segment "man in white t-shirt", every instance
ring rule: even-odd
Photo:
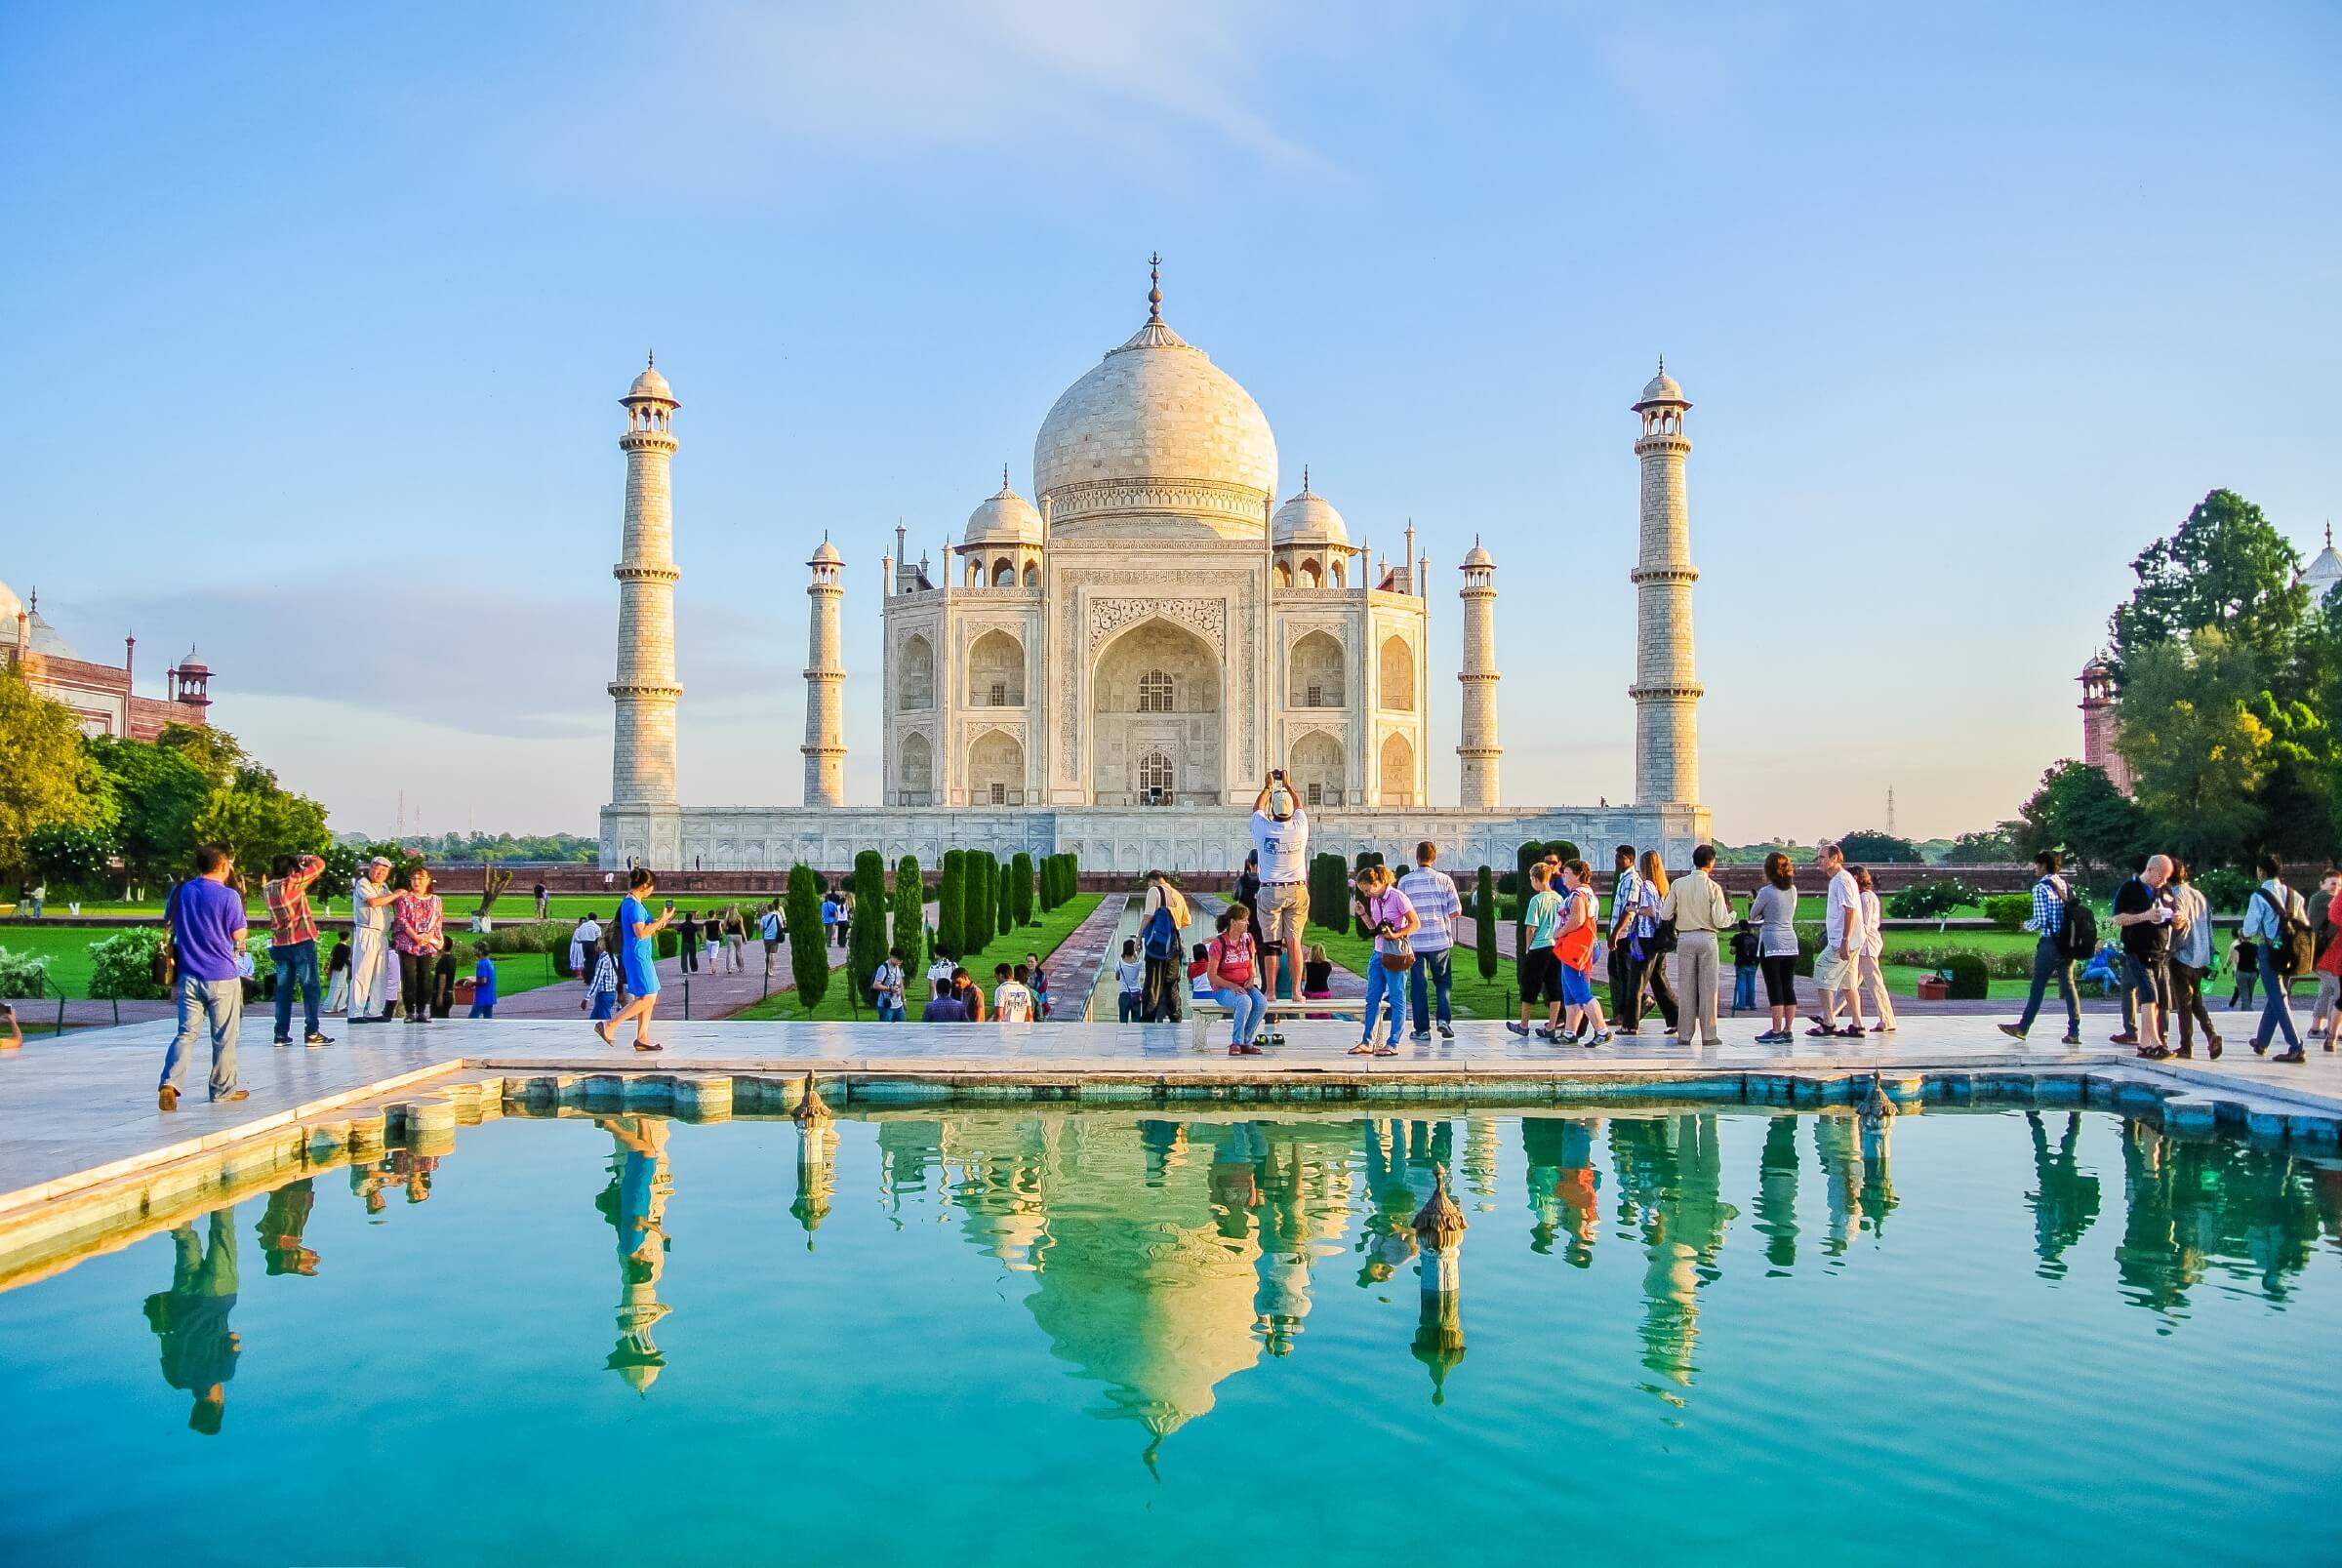
[[[1269,772],[1256,799],[1251,824],[1261,882],[1258,904],[1265,995],[1272,1003],[1277,999],[1279,952],[1288,960],[1296,990],[1302,970],[1302,937],[1310,910],[1307,877],[1310,821],[1281,768]]]
[[[1034,999],[1026,982],[1029,973],[1025,965],[1017,965],[1012,975],[1008,965],[1002,964],[995,967],[994,1018],[1000,1024],[1030,1024],[1033,1020]]]
[[[1815,960],[1814,979],[1822,1009],[1820,1025],[1808,1033],[1863,1035],[1867,1033],[1861,1010],[1859,986],[1860,958],[1867,941],[1859,887],[1850,871],[1845,868],[1842,850],[1836,842],[1824,840],[1817,848],[1817,866],[1829,879],[1823,934],[1824,946]],[[1841,998],[1852,1020],[1849,1026],[1840,1030],[1837,1021]]]
[[[387,959],[390,905],[398,895],[389,882],[390,861],[378,855],[352,883],[352,938],[348,1020],[352,1025],[375,1021],[385,1009],[385,984],[395,984],[396,965]]]

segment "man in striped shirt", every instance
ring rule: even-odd
[[[290,1045],[291,1011],[296,987],[300,989],[304,1011],[305,1044],[313,1048],[333,1043],[320,1029],[320,985],[316,947],[317,929],[308,900],[309,887],[326,866],[322,859],[312,854],[276,856],[262,890],[271,920],[270,952],[276,971],[274,1045]]]
[[[1431,1036],[1431,994],[1435,988],[1437,1028],[1442,1038],[1454,1038],[1451,1015],[1452,962],[1455,924],[1461,915],[1460,898],[1453,880],[1436,866],[1437,848],[1431,840],[1417,844],[1415,867],[1398,880],[1398,889],[1413,906],[1420,924],[1408,939],[1415,960],[1409,975],[1412,1038],[1421,1042]]]

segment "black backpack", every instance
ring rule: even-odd
[[[2267,887],[2256,890],[2255,896],[2266,902],[2273,912],[2277,935],[2267,945],[2276,972],[2281,976],[2294,977],[2310,972],[2315,962],[2314,937],[2309,922],[2293,913],[2294,908],[2300,907],[2298,895],[2293,895],[2293,907],[2282,906]]]
[[[2085,897],[2072,884],[2067,884],[2062,905],[2062,917],[2057,939],[2057,950],[2061,958],[2072,961],[2084,961],[2095,953],[2098,944],[2098,932],[2094,909]]]

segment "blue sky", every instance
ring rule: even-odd
[[[1559,803],[1630,796],[1634,396],[1662,350],[1688,392],[1705,789],[1720,837],[1810,836],[1881,821],[1889,786],[1905,832],[1953,832],[2008,815],[2045,764],[2079,749],[2075,682],[2139,548],[2217,485],[2258,501],[2306,551],[2342,499],[2342,10],[2330,5],[1559,5],[1517,10],[1196,0],[1184,4],[341,8],[233,26],[187,7],[0,7],[8,335],[30,404],[6,422],[0,574],[91,655],[136,629],[146,668],[194,640],[218,671],[216,716],[352,828],[461,827],[588,830],[607,789],[621,394],[650,345],[677,389],[683,794],[706,805],[799,798],[806,557],[826,528],[848,554],[849,794],[875,798],[877,565],[898,515],[935,550],[1010,466],[1029,491],[1031,435],[1056,394],[1143,320],[1147,253],[1164,253],[1165,318],[1251,389],[1275,426],[1289,493],[1304,462],[1359,534],[1392,552],[1410,514],[1433,558],[1433,797],[1455,797],[1456,562],[1476,532],[1498,557],[1506,798]]]

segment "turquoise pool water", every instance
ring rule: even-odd
[[[454,1152],[330,1171],[0,1295],[0,1381],[14,1392],[14,1453],[0,1471],[0,1561],[513,1562],[771,1560],[951,1563],[1232,1559],[1276,1566],[1368,1561],[2327,1562],[2339,1551],[2332,1442],[2342,1402],[2342,1170],[2234,1143],[2179,1142],[2104,1112],[1926,1112],[1867,1149],[1852,1117],[1757,1111],[1391,1120],[1173,1118],[1023,1110],[837,1121],[809,1168],[790,1124],[509,1119],[464,1131]],[[1468,1222],[1454,1295],[1424,1297],[1409,1225],[1443,1162]]]

